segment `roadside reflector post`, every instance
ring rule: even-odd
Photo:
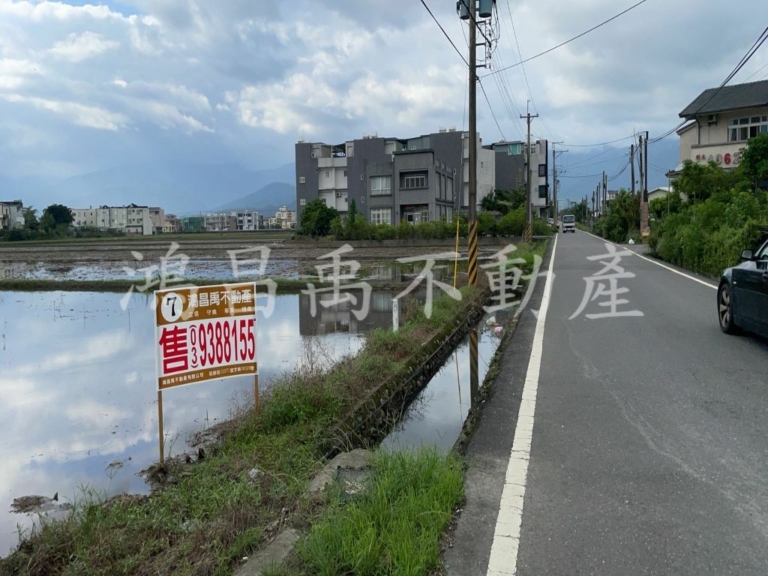
[[[399,299],[395,297],[392,301],[392,315],[393,331],[396,332],[399,330]]]

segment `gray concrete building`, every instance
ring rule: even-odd
[[[384,138],[374,135],[336,145],[299,142],[296,146],[296,184],[299,221],[304,206],[317,198],[346,215],[352,201],[369,222],[393,224],[404,222],[416,223],[444,218],[450,221],[457,209],[466,209],[468,194],[468,133],[442,129],[438,132],[408,139]],[[478,172],[478,204],[495,186],[495,152],[479,145]]]
[[[488,147],[495,152],[495,184],[497,189],[508,190],[525,189],[527,180],[526,159],[526,143],[521,141],[501,142],[495,143]],[[544,218],[548,215],[552,202],[549,180],[548,140],[538,140],[531,143],[532,187],[532,204],[534,214]]]

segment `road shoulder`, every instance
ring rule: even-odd
[[[452,543],[443,556],[445,573],[450,576],[482,575],[487,571],[507,469],[512,449],[522,395],[536,328],[537,319],[533,311],[538,312],[547,282],[544,278],[538,278],[526,310],[520,315],[514,334],[504,343],[499,361],[499,369],[493,381],[486,390],[477,424],[466,448],[467,473],[465,479],[465,504],[448,538]],[[540,270],[547,270],[551,257],[554,242],[550,242]]]

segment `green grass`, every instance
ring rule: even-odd
[[[249,412],[223,426],[225,439],[220,451],[189,467],[170,460],[169,472],[176,480],[151,496],[117,500],[107,504],[90,496],[78,503],[70,519],[44,523],[40,529],[26,535],[16,551],[0,563],[0,574],[27,575],[57,574],[62,576],[156,574],[230,574],[235,566],[263,543],[269,525],[280,518],[284,508],[294,520],[316,516],[317,505],[304,495],[307,483],[319,468],[328,443],[336,441],[336,425],[375,389],[402,370],[426,340],[463,312],[462,305],[447,297],[435,298],[433,318],[427,319],[417,311],[406,311],[406,321],[397,333],[379,330],[370,334],[361,353],[324,370],[310,359],[276,383],[272,394],[264,398],[260,417]],[[437,552],[425,543],[441,531],[454,500],[443,500],[424,488],[424,478],[443,477],[441,465],[435,458],[414,463],[406,457],[402,460],[379,460],[377,477],[383,482],[379,489],[413,494],[409,498],[440,504],[440,514],[430,510],[414,520],[425,535],[417,534],[399,545],[393,541],[388,549],[395,555],[381,561],[403,558],[404,566],[426,566]],[[256,466],[263,472],[254,483],[247,472]],[[403,500],[402,513],[412,513]]]
[[[358,500],[345,505],[344,498],[337,494],[333,502],[324,515],[312,528],[308,536],[300,543],[298,550],[305,573],[322,576],[352,574],[359,576],[412,576],[427,575],[438,565],[440,536],[452,517],[453,510],[463,497],[463,471],[460,459],[454,455],[442,456],[432,449],[417,452],[377,453],[373,466],[374,480],[371,490]]]

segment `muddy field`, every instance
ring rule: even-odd
[[[136,270],[161,263],[161,258],[168,257],[168,262],[179,262],[182,255],[188,258],[187,272],[189,277],[218,278],[230,274],[233,257],[239,262],[260,257],[260,252],[237,252],[264,246],[269,248],[269,258],[265,276],[277,278],[295,278],[317,275],[316,266],[329,263],[330,259],[318,260],[342,244],[327,241],[317,242],[231,235],[224,237],[163,238],[155,237],[144,239],[107,239],[95,241],[43,243],[0,243],[0,279],[20,278],[96,280],[133,277],[125,268]],[[455,248],[452,241],[430,241],[426,240],[387,245],[367,242],[353,243],[354,251],[344,255],[343,260],[356,260],[367,270],[389,265],[399,258],[421,256],[450,252]],[[489,242],[481,247],[481,252],[495,251],[504,240],[500,239],[498,243]],[[177,242],[178,248],[173,254],[169,254],[172,242]],[[463,239],[460,244],[460,251],[465,252]]]

